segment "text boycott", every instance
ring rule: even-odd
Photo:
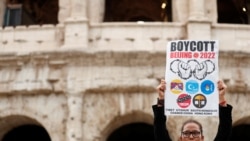
[[[214,51],[215,43],[215,41],[179,41],[177,42],[171,42],[171,51],[201,51],[199,52],[204,51]]]

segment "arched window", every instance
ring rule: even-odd
[[[172,21],[172,17],[171,6],[172,5],[171,0],[139,0],[141,1],[135,0],[106,0],[105,7],[105,11],[104,22],[116,22],[129,21],[127,22],[144,21],[146,22],[151,21]]]
[[[248,18],[249,14],[248,9],[250,3],[249,0],[217,0],[218,18],[218,23],[224,23],[241,24],[248,24]]]
[[[58,17],[57,19],[58,13],[58,0],[7,0],[6,5],[3,23],[3,26],[14,26],[21,25],[48,24],[57,24],[58,22]]]

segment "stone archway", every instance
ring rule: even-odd
[[[144,113],[145,112],[139,111],[133,111],[133,112],[126,114],[122,116],[118,116],[113,118],[105,128],[102,132],[102,137],[103,137],[101,141],[122,141],[124,137],[125,138],[132,141],[135,140],[139,140],[136,138],[132,138],[136,135],[135,134],[142,138],[141,134],[142,135],[143,135],[147,134],[148,139],[152,139],[149,141],[153,140],[153,119],[152,115]],[[123,135],[123,137],[119,137],[117,136],[121,136],[122,133]],[[143,141],[147,141],[146,139]]]
[[[249,135],[250,129],[250,116],[249,116],[242,118],[235,122],[233,126],[232,133],[231,141],[246,140],[250,140],[250,133]]]
[[[250,133],[249,135],[250,129],[250,124],[239,124],[241,125],[234,126],[232,130],[232,134],[231,141],[240,141],[245,140],[249,141],[250,139]]]
[[[45,128],[35,120],[31,118],[25,116],[17,115],[12,115],[10,116],[4,117],[0,119],[0,140],[5,141],[21,141],[23,140],[30,141],[34,140],[39,141],[51,141],[50,137]]]
[[[107,141],[137,141],[141,140],[146,141],[150,141],[154,140],[153,127],[152,125],[146,123],[138,122],[136,123],[131,123],[123,126],[117,129],[113,132],[112,133],[107,139]]]
[[[34,141],[51,141],[51,140],[48,134],[45,129],[41,126],[35,125],[21,125],[21,126],[14,128],[6,134],[5,135],[2,140],[3,141]]]

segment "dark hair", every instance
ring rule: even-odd
[[[201,135],[203,134],[203,131],[201,123],[196,120],[190,119],[186,121],[182,124],[181,131],[183,131],[185,125],[189,123],[194,123],[198,125],[200,129]]]

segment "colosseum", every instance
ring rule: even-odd
[[[250,28],[250,0],[142,0],[138,1],[132,0],[0,0],[0,7],[0,130],[0,141],[7,141],[107,141],[154,141],[152,105],[156,103],[157,97],[156,87],[165,74],[166,58],[166,46],[169,41],[178,40],[219,40],[219,76],[228,86],[226,97],[228,102],[233,106],[233,120],[232,141],[250,140],[250,92],[248,84],[250,80]],[[193,117],[198,119],[205,127],[204,131],[205,141],[211,141],[216,136],[218,121],[218,117]],[[170,116],[166,124],[173,140],[178,140],[180,126],[186,117],[180,116]]]

